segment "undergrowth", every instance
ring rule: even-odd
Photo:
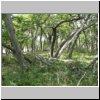
[[[85,76],[84,76],[79,85],[82,86],[97,86],[98,84],[98,66],[96,62],[96,65],[94,67],[86,68],[87,64],[88,66],[88,60],[86,63],[85,60],[82,62],[79,60],[79,62],[76,58],[75,62],[66,62],[55,60],[57,61],[53,61],[51,65],[49,66],[40,62],[40,61],[35,60],[33,55],[27,54],[26,56],[32,58],[30,59],[34,60],[32,64],[30,65],[28,70],[27,71],[22,73],[20,66],[14,58],[15,57],[11,57],[9,62],[7,56],[6,57],[4,56],[1,58],[3,59],[2,66],[2,85],[5,86],[77,86],[78,83],[81,78],[84,74],[86,72]],[[87,57],[83,59],[85,59],[89,60],[92,58],[89,59],[87,55]],[[75,58],[75,57],[76,56],[72,57]]]

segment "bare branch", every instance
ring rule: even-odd
[[[66,22],[78,21],[79,20],[83,19],[85,17],[77,17],[79,18],[75,18],[67,20],[62,21],[58,23],[55,27],[56,28],[60,26],[62,24]]]
[[[80,79],[77,84],[78,87],[80,84],[80,83],[85,76],[86,74],[86,72],[85,72]]]

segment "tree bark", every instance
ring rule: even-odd
[[[11,44],[15,52],[13,53],[16,58],[22,67],[22,70],[24,70],[26,66],[26,63],[24,57],[20,48],[17,40],[15,36],[15,31],[12,21],[11,15],[9,14],[5,14],[4,17],[6,28],[8,33],[9,33]]]
[[[13,53],[14,54],[15,54],[15,50],[11,47],[3,43],[2,42],[2,46],[12,51]],[[32,61],[31,60],[23,55],[25,60],[29,62],[31,65]]]
[[[83,23],[82,27],[79,28],[76,32],[72,34],[66,39],[62,42],[57,50],[57,52],[56,52],[54,57],[56,57],[54,58],[58,57],[58,54],[60,57],[61,54],[71,42],[73,42],[80,33],[81,32],[92,26],[94,23],[89,25],[88,24],[85,28]]]
[[[51,46],[51,57],[55,56],[53,55],[54,51],[54,47],[56,39],[56,28],[53,28],[53,34]]]
[[[40,49],[43,50],[42,38],[42,33],[41,31],[40,38]]]
[[[33,33],[31,32],[32,41],[31,46],[32,49],[31,52],[35,51],[34,50],[34,44],[33,46],[34,40]]]
[[[31,35],[32,39],[31,48],[32,49],[31,52],[35,52],[36,48],[36,43],[35,45],[36,41],[38,29],[38,25],[36,28],[36,32],[33,33],[31,28]]]
[[[71,45],[70,50],[67,58],[70,58],[68,59],[72,58],[72,54],[76,43],[78,38],[80,37],[78,36],[82,33],[80,32],[77,36],[75,40],[73,42],[72,47]]]
[[[54,58],[58,57],[59,53],[62,52],[61,50],[65,44],[67,42],[76,34],[75,33],[71,34],[70,36],[67,36],[69,37],[62,41],[62,42],[56,52],[54,57],[56,57]]]
[[[68,22],[77,21],[84,18],[85,17],[78,17],[76,18],[70,19],[59,22],[55,27],[52,27],[53,34],[51,35],[53,35],[52,39],[51,48],[51,57],[55,57],[59,54],[57,54],[59,51],[54,55],[54,48],[56,40],[57,34],[56,36],[56,31],[58,27],[64,23]]]
[[[66,48],[70,43],[76,39],[76,38],[80,33],[83,29],[83,26],[74,33],[70,36],[64,41],[62,43],[58,49],[55,55],[56,58],[58,55],[62,55],[60,54],[62,53],[65,48],[66,50]]]

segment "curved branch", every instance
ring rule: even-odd
[[[79,20],[83,19],[85,17],[77,17],[79,18],[75,18],[67,20],[62,21],[58,23],[55,27],[56,28],[57,28],[62,24],[66,22],[78,21]]]

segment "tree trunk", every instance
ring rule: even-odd
[[[85,42],[87,49],[88,53],[89,52],[89,48],[88,43],[89,42],[87,38],[87,34],[86,36],[85,32],[84,30]]]
[[[56,56],[57,58],[60,53],[61,53],[64,46],[74,35],[76,33],[72,33],[74,34],[71,34],[68,38],[63,41],[62,42],[56,52],[54,57],[56,58]]]
[[[95,37],[92,35],[92,52],[91,53],[95,53]],[[92,33],[93,34],[93,33]]]
[[[96,40],[96,46],[95,44],[96,48],[96,53],[98,50],[98,40],[96,38],[95,42]]]
[[[92,33],[91,30],[89,36],[90,34],[90,51],[92,54]]]
[[[38,27],[37,25],[36,32],[33,33],[32,28],[31,31],[31,36],[32,40],[31,47],[31,52],[35,52],[36,47],[35,46],[36,39],[37,37]]]
[[[54,49],[56,38],[56,28],[53,28],[53,35],[51,47],[51,57],[55,56],[53,55],[54,51]]]
[[[55,57],[59,57],[57,56],[59,55],[63,52],[64,48],[65,50],[66,48],[77,36],[83,29],[83,27],[82,27],[79,29],[74,33],[70,35],[67,39],[63,41],[57,50],[56,54],[55,52]]]
[[[14,53],[12,54],[15,54],[15,50],[11,47],[3,43],[2,42],[2,46],[6,48],[7,49],[8,49]],[[33,63],[32,62],[30,59],[23,55],[25,60],[29,62],[29,63]]]
[[[36,35],[35,37],[31,31],[32,42],[31,45],[31,52],[35,52],[35,45]]]
[[[13,53],[16,58],[22,67],[22,70],[24,70],[26,66],[26,63],[23,55],[19,46],[17,39],[15,37],[15,30],[12,22],[11,15],[9,14],[5,14],[4,17],[6,28],[9,34],[11,43],[13,48],[15,52]]]
[[[59,54],[59,57],[64,50],[65,48],[66,50],[66,48],[71,42],[75,40],[78,35],[79,33],[80,35],[80,32],[85,30],[94,24],[94,23],[87,26],[85,28],[83,23],[82,27],[79,28],[76,32],[72,34],[66,39],[62,42],[56,52],[54,57],[58,57]]]
[[[78,48],[82,47],[81,46],[81,40],[79,36],[78,41]]]
[[[31,52],[33,52],[34,48],[33,43],[34,43],[34,39],[32,31],[31,34],[32,39],[31,48],[32,48]]]
[[[55,47],[57,50],[58,46],[58,38],[56,40]]]
[[[43,50],[42,43],[42,33],[41,31],[40,38],[40,49]]]
[[[30,52],[29,49],[28,43],[26,44],[27,52]]]
[[[77,35],[77,36],[75,40],[73,42],[71,48],[70,46],[70,50],[67,58],[72,58],[72,54],[76,43],[77,43],[77,39],[78,39],[81,32]]]
[[[52,37],[52,35],[50,34],[49,33],[47,38],[49,49],[51,49],[51,45],[52,41],[51,43]]]

